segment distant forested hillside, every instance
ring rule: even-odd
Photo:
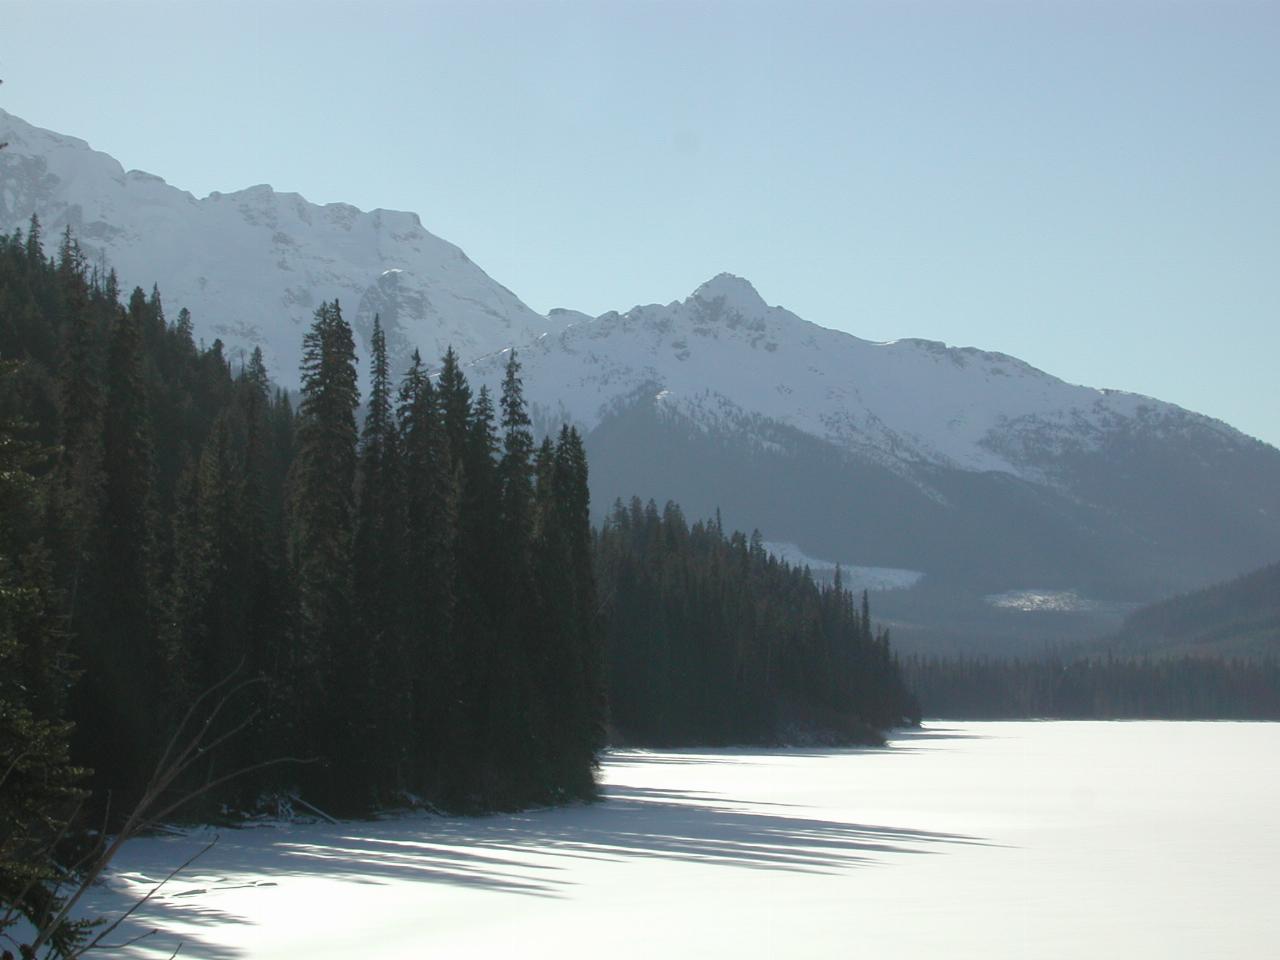
[[[1247,657],[1267,656],[1280,658],[1280,566],[1279,562],[1230,581],[1139,609],[1127,618],[1118,632],[1101,642],[1101,648],[1119,653],[1147,653],[1155,655],[1177,655]]]
[[[918,698],[925,719],[1151,719],[1174,720],[1280,720],[1280,660],[1269,661],[1191,657],[1134,658],[1092,657],[1067,660],[1052,657],[1038,660],[971,658],[944,659],[912,656],[902,662],[906,683]]]
[[[1114,718],[1280,720],[1280,564],[1275,564],[1225,583],[1137,610],[1126,619],[1119,633],[1079,647],[1072,657],[1047,656],[1039,659],[911,656],[903,662],[907,683],[918,697],[924,717],[959,719],[1018,719],[1031,718],[1108,719]]]

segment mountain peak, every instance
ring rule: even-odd
[[[750,282],[745,279],[726,272],[722,272],[698,287],[690,298],[706,301],[712,301],[722,298],[726,305],[743,314],[755,314],[767,309],[768,306]]]

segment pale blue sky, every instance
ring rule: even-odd
[[[200,196],[264,182],[318,201],[412,210],[538,311],[564,305],[592,313],[683,297],[722,269],[748,277],[765,297],[813,321],[875,340],[917,336],[1009,352],[1070,381],[1129,389],[1184,404],[1280,446],[1280,3],[1208,2],[650,2],[366,3],[0,2],[0,106],[36,124],[70,134]]]

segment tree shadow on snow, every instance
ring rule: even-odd
[[[735,801],[709,800],[708,795],[613,784],[608,789],[605,804],[481,819],[440,819],[362,824],[339,835],[318,836],[307,842],[277,842],[275,864],[287,871],[310,875],[324,873],[362,882],[408,879],[468,885],[535,896],[565,897],[574,883],[560,859],[588,859],[621,862],[637,859],[659,859],[752,869],[831,874],[880,860],[885,854],[927,854],[941,851],[944,845],[988,845],[981,838],[879,825],[857,824],[766,812]]]
[[[721,867],[815,874],[835,874],[884,861],[889,855],[931,855],[959,845],[994,846],[983,838],[885,825],[853,823],[790,814],[782,805],[731,800],[717,794],[657,789],[615,782],[606,787],[604,803],[479,818],[428,817],[338,824],[295,825],[274,830],[225,830],[217,846],[188,875],[177,878],[117,940],[154,927],[244,922],[217,910],[217,891],[253,884],[267,887],[295,877],[323,877],[362,884],[413,883],[461,885],[499,893],[555,898],[571,896],[575,883],[571,860],[667,860]],[[127,859],[129,870],[150,877],[161,876],[191,853],[197,841],[171,838],[148,841]],[[198,935],[189,937],[181,955],[221,960],[243,954],[199,941]]]
[[[649,764],[668,766],[723,764],[741,766],[773,758],[802,759],[825,759],[861,755],[892,756],[919,753],[922,749],[915,744],[926,745],[932,741],[977,740],[993,739],[992,735],[974,733],[964,729],[934,726],[903,728],[890,731],[886,746],[791,747],[785,746],[729,746],[681,747],[668,750],[623,747],[607,750],[606,757],[610,763],[623,766]]]
[[[980,734],[962,729],[937,726],[924,726],[917,728],[904,728],[890,733],[891,750],[895,752],[902,749],[902,745],[917,742],[960,740],[988,740],[997,738],[990,734]]]
[[[120,924],[99,949],[110,955],[171,957],[177,949],[178,956],[206,960],[231,960],[245,956],[240,950],[203,938],[198,930],[246,923],[242,917],[220,909],[206,897],[210,890],[249,886],[274,887],[271,881],[236,881],[222,874],[212,875],[192,867],[192,874],[180,874],[165,884],[158,893],[134,914]],[[130,872],[123,878],[115,874],[91,891],[82,907],[82,915],[102,918],[107,923],[113,922],[164,879],[174,868],[200,849],[205,844],[174,839],[167,843],[147,845],[147,852],[141,857],[130,857]]]

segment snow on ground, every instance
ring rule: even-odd
[[[1126,958],[1227,958],[1266,956],[1276,942],[1274,865],[1280,857],[1279,725],[1211,723],[967,723],[901,735],[888,750],[721,750],[684,753],[615,751],[604,766],[607,803],[476,819],[423,819],[230,831],[147,912],[163,931],[132,955],[167,956],[179,937],[186,942],[180,956],[202,958],[611,957]],[[98,906],[114,906],[196,850],[199,840],[165,837],[132,843]]]
[[[1060,612],[1064,613],[1097,612],[1126,613],[1136,608],[1136,604],[1101,601],[1085,596],[1074,590],[1031,589],[1027,590],[1014,590],[986,596],[984,600],[989,605],[997,608],[1027,612]]]
[[[924,573],[906,569],[840,564],[842,579],[846,588],[854,592],[864,590],[875,591],[908,588],[913,586],[922,579]],[[794,543],[768,541],[763,543],[764,550],[794,567],[809,566],[814,576],[823,579],[831,579],[838,562],[817,559],[807,555]]]

